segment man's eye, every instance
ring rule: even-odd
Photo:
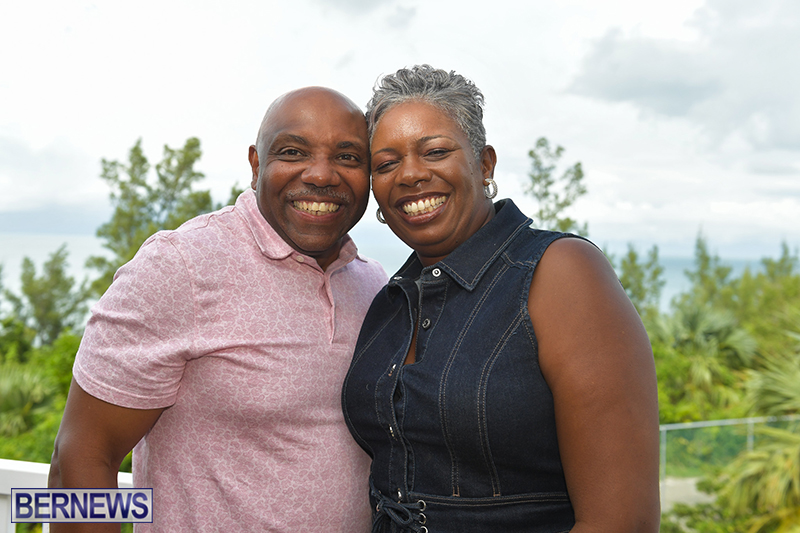
[[[344,160],[357,162],[361,160],[359,158],[357,155],[350,153],[346,153],[344,154],[340,154],[339,158]]]
[[[301,153],[299,150],[292,148],[289,148],[279,151],[279,155],[283,156],[294,157],[301,155]]]

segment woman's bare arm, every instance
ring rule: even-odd
[[[657,385],[651,345],[640,319],[604,255],[588,242],[565,237],[550,245],[535,272],[529,294],[529,310],[539,344],[539,361],[544,376],[553,393],[559,446],[569,493],[575,511],[576,525],[572,532],[654,532],[659,530],[660,512],[658,476],[659,439]]]

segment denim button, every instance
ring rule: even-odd
[[[395,437],[395,434],[392,426],[390,424],[389,429],[390,433],[393,438]]]
[[[441,270],[438,268],[434,268],[431,272],[434,277],[439,277],[441,274]]]
[[[431,323],[431,321],[427,318],[422,321],[421,325],[423,329],[427,329],[430,327]]]

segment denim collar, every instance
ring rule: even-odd
[[[391,280],[398,281],[403,278],[417,279],[422,274],[427,279],[427,274],[437,267],[445,272],[457,283],[469,291],[473,290],[489,267],[503,252],[518,233],[532,224],[532,220],[524,215],[509,198],[494,203],[496,214],[491,220],[445,258],[434,265],[424,268],[414,252]]]

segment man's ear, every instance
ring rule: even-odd
[[[250,145],[248,157],[252,171],[251,186],[252,190],[256,190],[259,174],[259,164],[258,153],[255,145]]]
[[[490,145],[486,145],[482,151],[480,160],[482,173],[484,180],[493,179],[493,175],[497,160],[497,156],[494,148]]]

